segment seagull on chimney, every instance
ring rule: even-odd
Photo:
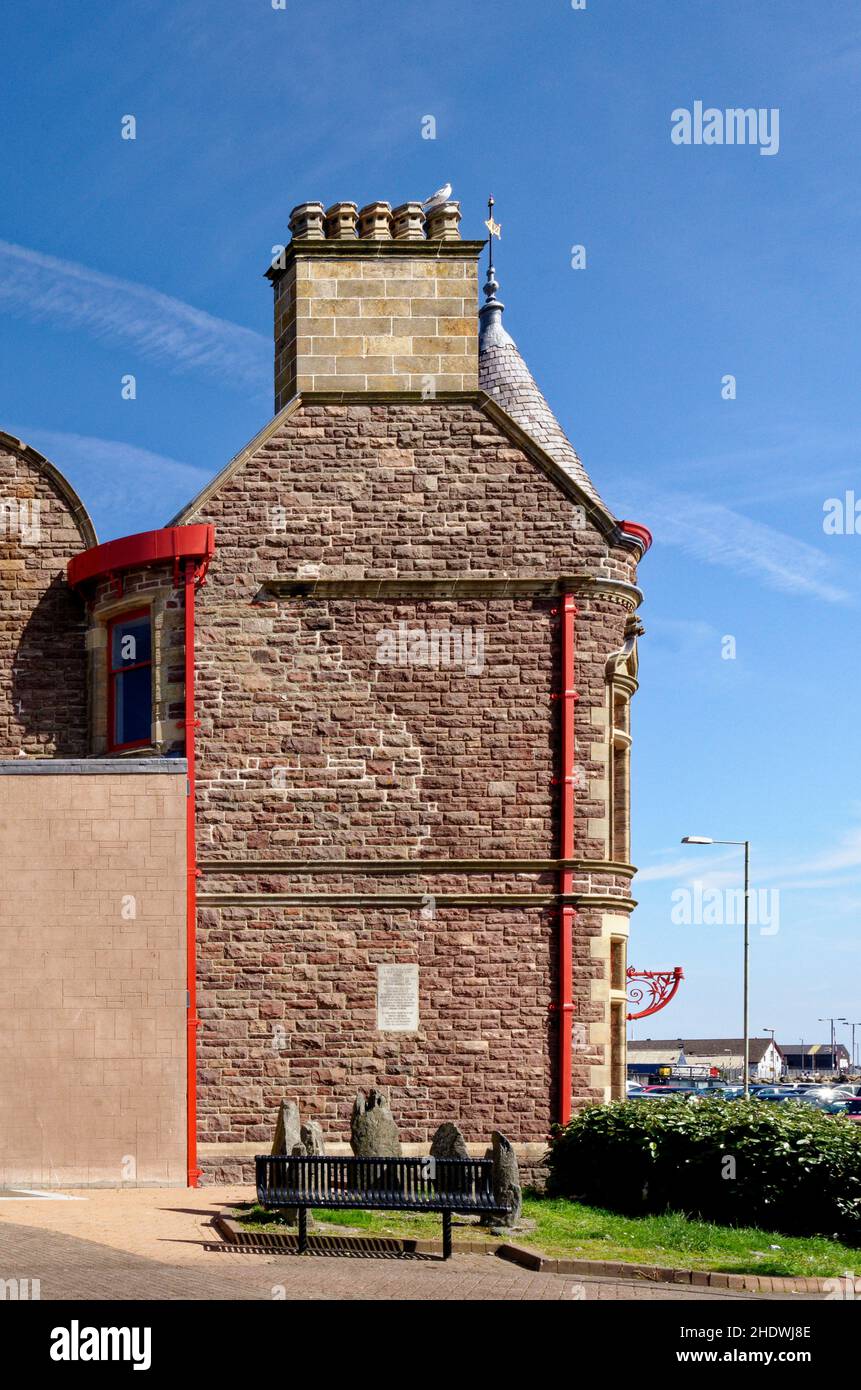
[[[422,205],[426,212],[433,210],[445,204],[450,200],[452,192],[452,187],[451,183],[447,183],[430,196]]]

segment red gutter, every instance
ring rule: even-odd
[[[196,775],[195,644],[195,592],[203,581],[214,550],[215,532],[213,525],[200,524],[186,527],[169,527],[107,542],[71,558],[67,571],[69,584],[74,587],[118,574],[127,569],[145,567],[173,559],[175,588],[180,584],[180,568],[184,561],[185,700],[184,705],[185,751],[187,766],[186,854],[187,858],[186,933],[187,1020],[187,1180],[189,1187],[197,1187],[201,1176],[197,1161],[197,1086],[196,1075],[198,1018],[196,1003],[196,882],[197,878],[195,802]]]
[[[194,559],[186,559],[185,572],[185,749],[187,764],[187,809],[186,832],[187,860],[186,936],[187,976],[187,1181],[190,1188],[199,1186],[200,1171],[197,1164],[197,1089],[196,1078],[198,1017],[196,1003],[196,881],[199,873],[196,856],[195,794],[196,778],[195,643],[195,586],[198,581],[199,567]]]
[[[575,774],[575,714],[577,693],[574,687],[575,673],[575,621],[577,613],[574,595],[566,592],[563,599],[562,628],[562,693],[561,854],[562,859],[571,859],[575,856],[574,796]],[[559,1124],[565,1126],[571,1118],[572,1080],[573,952],[573,929],[575,909],[563,901],[560,910],[559,935],[559,984],[558,1003],[559,1025]],[[560,877],[560,890],[564,895],[573,892],[573,871],[563,868]]]
[[[643,555],[651,548],[653,541],[652,533],[642,524],[622,519],[618,524],[622,533],[638,541],[642,548]]]
[[[214,526],[205,524],[197,524],[189,526],[162,528],[106,542],[75,556],[68,562],[67,573],[69,584],[73,587],[117,573],[130,568],[144,567],[172,559],[177,567],[181,560],[193,556],[202,560],[204,573],[214,549]]]

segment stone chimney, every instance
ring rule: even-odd
[[[275,409],[279,411],[299,392],[358,392],[418,393],[431,400],[437,392],[478,390],[478,258],[484,242],[462,240],[459,232],[460,204],[444,203],[425,215],[421,203],[407,202],[394,209],[386,202],[373,202],[359,209],[353,202],[338,202],[326,210],[321,203],[311,202],[294,207],[290,220],[291,241],[267,271],[275,292]]]

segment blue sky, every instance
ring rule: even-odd
[[[0,218],[0,426],[42,449],[69,475],[91,510],[101,539],[161,524],[271,416],[271,292],[262,275],[295,202],[421,198],[449,179],[463,205],[465,235],[479,236],[489,191],[504,229],[497,258],[508,325],[603,494],[619,514],[651,525],[657,544],[643,564],[642,688],[636,702],[634,858],[640,867],[631,959],[642,966],[683,964],[688,979],[670,1010],[637,1028],[636,1037],[740,1033],[740,928],[674,924],[672,894],[690,883],[734,888],[741,864],[735,851],[680,848],[683,833],[752,838],[755,888],[780,890],[778,932],[753,936],[751,1027],[807,1039],[828,1034],[817,1018],[833,1013],[861,1020],[857,939],[861,908],[861,789],[858,782],[859,535],[825,535],[822,503],[860,487],[858,291],[861,12],[839,0],[588,0],[584,11],[569,2],[288,0],[282,12],[266,0],[148,0],[147,5],[17,4],[0,11],[0,37],[8,80],[0,91],[3,206]],[[670,139],[672,111],[695,103],[780,110],[780,151],[766,158],[753,146],[676,146]],[[122,400],[121,377],[135,374],[138,398]],[[123,116],[136,117],[137,140],[119,138]],[[587,268],[571,269],[572,245],[586,246]],[[737,377],[737,399],[721,399],[724,375]],[[423,115],[437,119],[437,139],[421,139]],[[723,637],[735,637],[736,659],[721,658]]]

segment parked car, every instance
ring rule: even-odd
[[[842,1113],[851,1121],[857,1123],[861,1123],[861,1096],[856,1095],[842,1107]]]
[[[699,1102],[709,1093],[697,1089],[691,1086],[677,1085],[656,1084],[644,1088],[641,1099],[664,1099],[681,1098],[693,1102]]]
[[[855,1098],[851,1097],[837,1097],[831,1098],[804,1093],[797,1096],[784,1098],[785,1102],[793,1104],[800,1104],[819,1109],[832,1114],[844,1113],[846,1106]]]
[[[803,1093],[806,1097],[822,1099],[829,1101],[845,1099],[851,1099],[854,1093],[842,1087],[824,1086],[817,1086],[809,1089]]]

